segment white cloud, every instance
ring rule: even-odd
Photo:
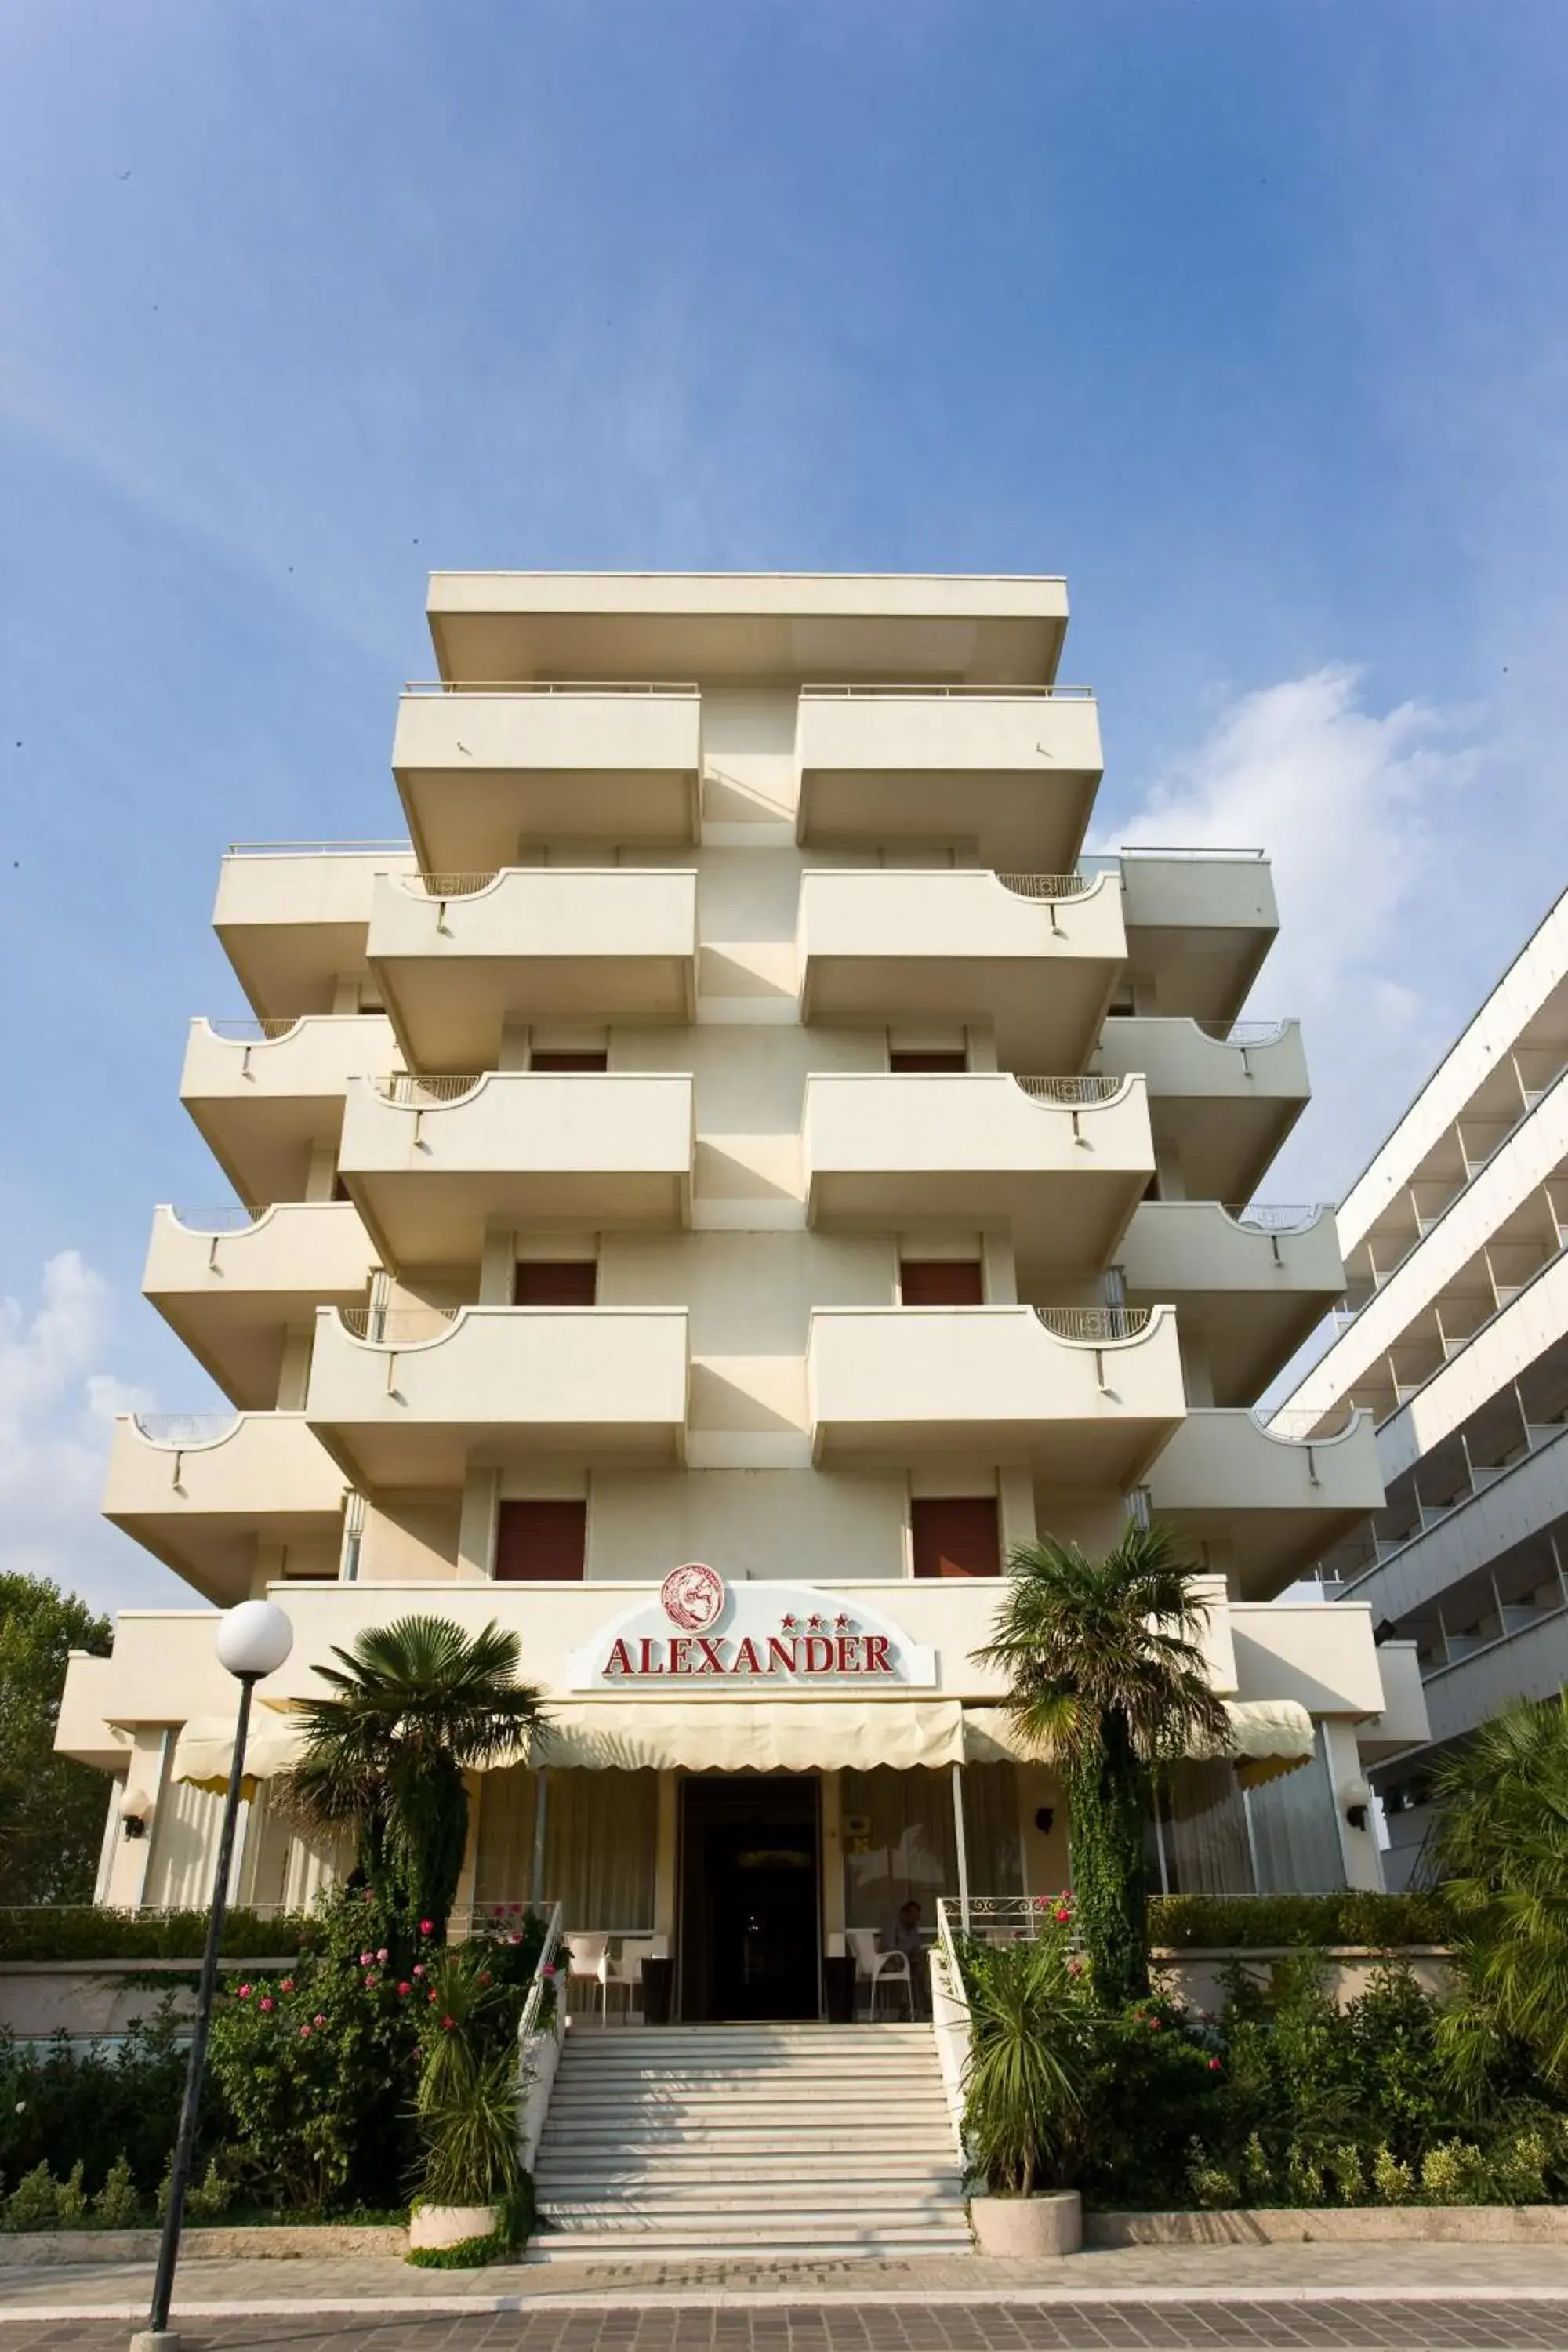
[[[74,1249],[50,1257],[42,1269],[38,1302],[30,1313],[16,1297],[0,1298],[0,1568],[49,1578],[102,1606],[136,1597],[154,1599],[168,1591],[167,1574],[149,1562],[142,1571],[122,1539],[104,1526],[99,1514],[110,1423],[116,1413],[147,1407],[151,1397],[102,1366],[112,1343],[112,1297],[107,1282]]]
[[[1470,1008],[1456,996],[1445,940],[1465,879],[1452,848],[1479,760],[1472,714],[1405,702],[1380,715],[1364,707],[1361,671],[1338,664],[1245,695],[1223,707],[1205,740],[1156,780],[1138,805],[1097,847],[1130,843],[1263,848],[1271,858],[1281,927],[1247,1009],[1252,1014],[1294,1014],[1302,1019],[1315,1098],[1264,1191],[1275,1198],[1341,1196]]]

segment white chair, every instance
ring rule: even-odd
[[[609,1938],[608,1935],[572,1934],[566,1937],[571,1952],[567,1988],[568,2013],[571,2006],[571,1986],[580,1980],[597,1985],[599,1990],[602,2029],[607,2021],[607,1991],[613,1970],[609,1956]],[[590,1994],[589,2011],[594,2004]]]
[[[869,1980],[868,2020],[875,2022],[879,1990],[882,1987],[902,1986],[909,2019],[913,2021],[913,1982],[909,1956],[900,1951],[884,1952],[878,1950],[876,1934],[868,1929],[847,1930],[847,1939],[855,1955],[858,1975]]]

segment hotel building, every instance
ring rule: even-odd
[[[221,1419],[126,1416],[112,1437],[107,1515],[184,1580],[189,1607],[123,1612],[110,1657],[72,1659],[58,1744],[111,1775],[98,1898],[135,1906],[206,1899],[235,1690],[213,1657],[214,1612],[268,1593],[295,1622],[294,1657],[261,1691],[235,1895],[256,1905],[300,1903],[337,1864],[267,1801],[316,1662],[367,1627],[415,1611],[513,1627],[553,1719],[541,1755],[477,1780],[463,1905],[549,1898],[630,1982],[641,1956],[668,1958],[678,2018],[817,2017],[830,1959],[858,1950],[903,1900],[1054,1891],[1068,1878],[1070,1821],[1050,1768],[1016,1752],[982,1667],[1008,1550],[1045,1534],[1109,1548],[1132,1517],[1174,1529],[1205,1575],[1207,1657],[1232,1714],[1234,1755],[1181,1765],[1149,1830],[1151,1883],[1215,1892],[1380,1883],[1361,1771],[1427,1733],[1413,1646],[1373,1641],[1373,1606],[1274,1607],[1274,1597],[1383,1504],[1371,1420],[1322,1439],[1254,1402],[1346,1286],[1331,1214],[1256,1204],[1310,1090],[1298,1024],[1239,1019],[1277,928],[1269,866],[1257,852],[1080,854],[1102,766],[1094,697],[1057,682],[1068,601],[1057,578],[436,574],[428,594],[437,676],[403,694],[392,754],[406,841],[236,847],[222,863],[215,922],[250,1013],[193,1024],[180,1091],[235,1199],[220,1211],[156,1210],[144,1290],[233,1405]]]
[[[1391,1883],[1405,1883],[1430,1821],[1425,1770],[1432,1756],[1521,1696],[1546,1699],[1568,1683],[1568,895],[1556,904],[1387,1138],[1338,1213],[1348,1281],[1337,1341],[1298,1388],[1289,1410],[1307,1425],[1331,1427],[1352,1406],[1374,1419],[1385,1503],[1371,1522],[1331,1554],[1324,1570],[1343,1602],[1371,1611],[1377,1634],[1417,1644],[1431,1739],[1379,1762],[1373,1772],[1392,1842],[1384,1859]]]

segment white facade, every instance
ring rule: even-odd
[[[1345,1815],[1359,1761],[1426,1733],[1414,1677],[1358,1616],[1261,1606],[1382,1499],[1370,1423],[1309,1445],[1249,1408],[1345,1284],[1327,1217],[1251,1203],[1309,1092],[1296,1024],[1237,1022],[1277,926],[1268,863],[1253,854],[1141,853],[1077,863],[1101,765],[1093,697],[1055,683],[1067,604],[1059,581],[437,574],[430,590],[439,679],[403,698],[393,761],[413,844],[243,849],[225,858],[215,920],[254,1018],[194,1024],[181,1094],[244,1208],[156,1213],[145,1289],[237,1407],[233,1423],[123,1423],[112,1450],[105,1508],[215,1607],[272,1591],[300,1630],[277,1696],[300,1696],[329,1644],[412,1607],[513,1625],[557,1716],[548,1786],[518,1767],[478,1790],[468,1895],[559,1895],[574,1926],[660,1938],[711,2000],[715,1959],[691,1956],[698,1843],[729,1834],[685,1783],[746,1765],[795,1774],[807,1812],[817,1956],[901,1889],[952,1891],[954,1767],[973,1885],[1057,1886],[1068,1872],[1066,1811],[1048,1770],[999,1748],[994,1679],[978,1668],[1008,1549],[1046,1532],[1102,1548],[1149,1508],[1181,1530],[1207,1578],[1215,1688],[1238,1704],[1289,1701],[1316,1725],[1314,1763],[1240,1802],[1228,1764],[1173,1815],[1156,1860],[1167,1884],[1279,1883],[1314,1782],[1319,1878],[1375,1884],[1373,1841]],[[233,1705],[212,1659],[210,1612],[126,1614],[110,1660],[73,1664],[58,1739],[150,1799],[151,1836],[106,1842],[103,1899],[168,1903],[198,1884],[207,1834],[190,1728]],[[722,1580],[723,1613],[641,1671],[605,1667],[618,1624],[692,1561]],[[324,1865],[255,1805],[236,1883],[255,1901],[295,1899]],[[593,1892],[582,1856],[618,1839],[630,1859]],[[840,1644],[787,1667],[766,1641],[815,1638]]]
[[[1374,1415],[1386,1504],[1370,1525],[1326,1563],[1344,1599],[1371,1609],[1380,1629],[1417,1643],[1434,1748],[1458,1738],[1517,1696],[1549,1697],[1568,1679],[1568,897],[1560,899],[1362,1175],[1338,1215],[1348,1280],[1340,1336],[1290,1400],[1294,1415],[1330,1416],[1352,1402]],[[1391,1875],[1410,1870],[1428,1821],[1420,1748],[1386,1762],[1379,1774],[1393,1845]]]

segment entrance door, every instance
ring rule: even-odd
[[[680,2014],[688,2021],[816,2018],[821,2013],[820,1978],[818,1782],[813,1778],[769,1774],[731,1779],[689,1778],[682,1782],[680,1932],[679,1936]]]

